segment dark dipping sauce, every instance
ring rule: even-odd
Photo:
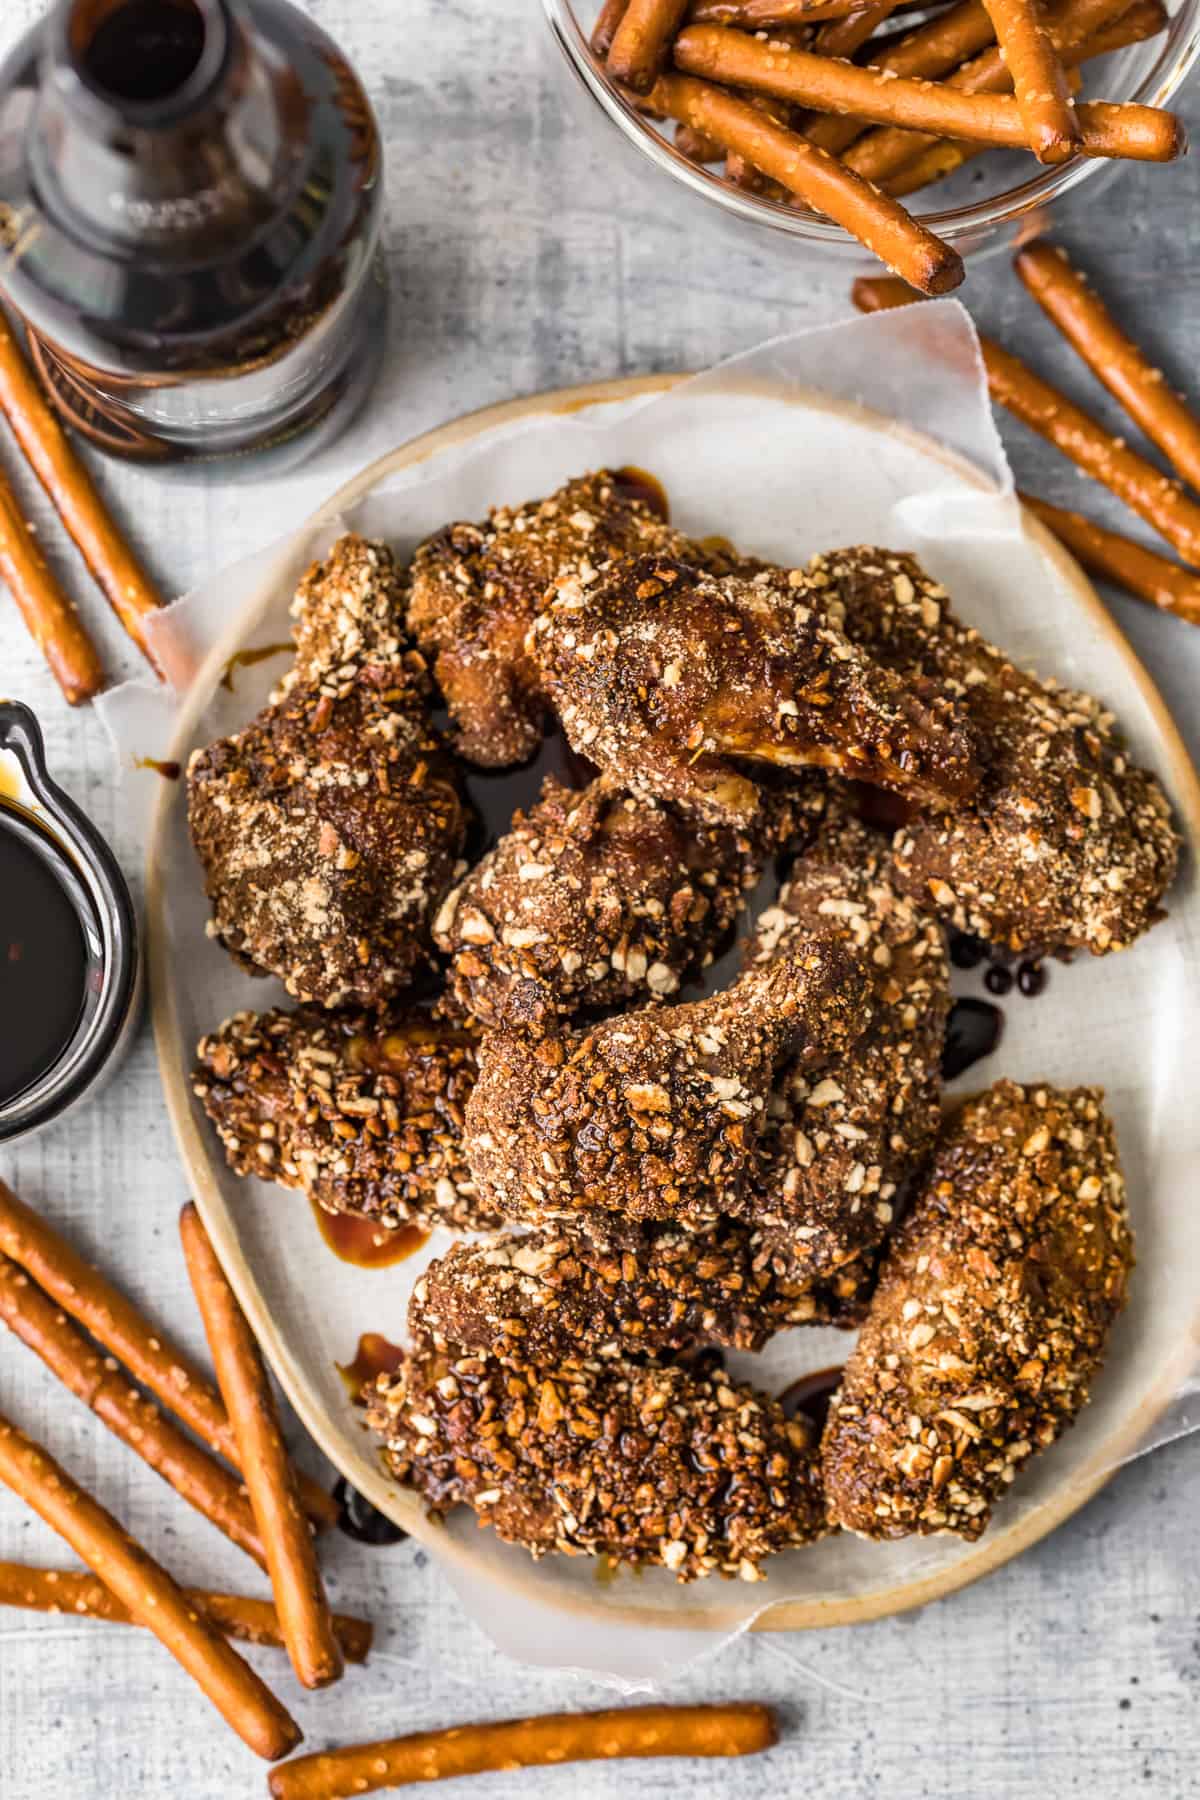
[[[71,1043],[83,1013],[89,975],[88,950],[79,913],[57,870],[58,854],[52,841],[27,813],[0,803],[0,1104],[16,1099],[53,1067]]]
[[[371,1504],[343,1477],[335,1485],[332,1491],[339,1508],[338,1529],[354,1541],[376,1547],[385,1547],[403,1541],[409,1535]]]
[[[952,1080],[993,1052],[999,1043],[1003,1028],[1003,1011],[990,1002],[969,998],[959,998],[953,1002],[948,1022],[942,1058],[942,1075],[947,1080]]]
[[[802,1413],[819,1433],[824,1427],[830,1402],[840,1383],[843,1371],[842,1365],[833,1365],[801,1376],[787,1386],[777,1397],[786,1417],[793,1418]]]
[[[332,1212],[313,1201],[312,1210],[324,1241],[341,1260],[362,1268],[382,1268],[392,1266],[413,1254],[427,1240],[428,1232],[417,1226],[390,1228],[358,1215]]]

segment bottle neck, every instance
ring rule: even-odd
[[[269,213],[282,142],[276,77],[253,32],[243,0],[62,0],[46,24],[39,93],[29,149],[34,179],[46,206],[68,230],[100,246],[136,246],[165,256],[202,254],[206,243],[226,241]]]

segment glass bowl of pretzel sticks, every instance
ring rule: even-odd
[[[599,0],[544,0],[545,11],[583,111],[606,118],[641,161],[675,184],[678,197],[744,233],[770,233],[863,267],[880,260],[926,294],[947,293],[963,280],[963,257],[1005,247],[1044,218],[1050,202],[1126,160],[1170,163],[1187,149],[1184,128],[1168,106],[1200,50],[1200,0],[748,0]]]

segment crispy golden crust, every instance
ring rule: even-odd
[[[423,1012],[394,1012],[383,1019],[364,1013],[329,1014],[313,1011],[237,1014],[199,1044],[193,1088],[221,1139],[233,1170],[301,1189],[329,1211],[358,1213],[392,1228],[413,1223],[489,1230],[498,1219],[477,1200],[462,1148],[463,1111],[476,1074],[476,1041],[468,1031],[439,1023]]]
[[[480,1076],[467,1111],[466,1154],[481,1197],[511,1218],[537,1220],[575,1211],[613,1210],[632,1218],[708,1222],[720,1212],[736,1216],[747,1204],[745,1188],[776,1068],[803,1041],[846,1043],[860,1030],[867,977],[860,959],[822,936],[769,967],[748,971],[728,990],[696,1003],[634,1012],[536,1044],[512,1032],[489,1033],[480,1050]]]
[[[832,1404],[823,1440],[823,1462],[832,1518],[851,1530],[876,1538],[951,1531],[972,1540],[985,1530],[994,1504],[1030,1456],[1053,1442],[1087,1400],[1091,1380],[1101,1365],[1109,1329],[1124,1304],[1133,1246],[1114,1135],[1098,1089],[1023,1088],[1005,1080],[965,1107],[945,1132],[917,1201],[887,1253],[871,1310]]]
[[[784,842],[802,841],[814,828],[824,800],[816,779],[774,799],[768,829],[750,832],[689,822],[677,807],[612,787],[602,778],[578,793],[548,779],[539,803],[528,815],[516,813],[510,830],[443,903],[433,927],[437,947],[453,958],[450,990],[457,1008],[487,1028],[508,1027],[540,1035],[582,1008],[667,999],[708,963],[730,932],[768,853]]]
[[[896,834],[896,878],[907,891],[935,906],[958,929],[1018,952],[1040,954],[1079,948],[1098,954],[1125,947],[1163,915],[1161,901],[1175,874],[1179,844],[1166,797],[1156,776],[1130,762],[1100,701],[1015,669],[1002,653],[955,617],[946,594],[913,558],[862,546],[814,558],[804,575],[811,591],[852,639],[903,677],[927,679],[959,708],[973,735],[983,774],[975,799],[954,814],[920,817]]]
[[[444,527],[417,550],[412,567],[408,620],[413,637],[434,662],[435,675],[457,728],[455,747],[467,760],[488,768],[526,761],[540,742],[548,710],[537,668],[524,643],[548,587],[560,577],[584,584],[593,581],[614,557],[642,551],[702,554],[669,524],[638,486],[618,473],[603,470],[570,481],[546,499],[494,509],[482,524],[459,522]]]
[[[854,818],[841,794],[831,795],[819,839],[796,863],[776,905],[762,914],[748,952],[751,964],[769,963],[817,929],[834,930],[866,958],[872,977],[871,1011],[864,1030],[843,1054],[830,1057],[817,1045],[786,1066],[772,1095],[760,1151],[760,1219],[789,1224],[800,1260],[808,1259],[813,1283],[855,1280],[863,1298],[868,1293],[876,1252],[891,1228],[900,1191],[929,1155],[940,1124],[941,1058],[950,1002],[948,962],[939,924],[898,890],[890,878],[889,841]]]
[[[664,1565],[684,1581],[715,1573],[755,1580],[766,1555],[811,1542],[826,1530],[811,1429],[802,1419],[789,1421],[776,1401],[718,1372],[572,1357],[545,1373],[517,1361],[472,1354],[427,1337],[415,1343],[397,1377],[382,1377],[367,1393],[369,1422],[384,1440],[386,1461],[397,1478],[415,1487],[438,1512],[465,1502],[502,1537],[540,1556],[551,1550],[596,1555],[634,1566]]]
[[[646,556],[617,564],[605,579],[587,585],[560,579],[529,636],[545,682],[572,745],[629,787],[679,801],[715,820],[751,818],[758,805],[757,789],[738,766],[740,758],[791,769],[814,764],[950,805],[970,791],[975,779],[968,743],[945,708],[930,710],[904,683],[855,647],[792,587],[784,571],[713,577],[665,556]]]
[[[430,1331],[466,1349],[493,1352],[541,1368],[554,1368],[563,1357],[672,1354],[699,1344],[757,1351],[774,1333],[796,1324],[847,1322],[852,1315],[838,1293],[839,1272],[822,1285],[811,1279],[803,1246],[781,1231],[763,1232],[725,1218],[699,1233],[673,1225],[633,1225],[607,1213],[528,1233],[506,1232],[474,1243],[457,1243],[423,1274],[409,1303],[410,1335]]]
[[[427,676],[419,656],[402,652],[393,628],[398,578],[389,551],[348,537],[300,585],[297,636],[303,654],[270,703],[246,729],[194,753],[189,766],[189,823],[214,912],[208,930],[249,970],[277,974],[295,998],[324,1005],[381,1005],[403,990],[430,958],[430,919],[451,880],[466,828],[456,772],[430,723]],[[320,661],[327,654],[343,658],[333,666]]]

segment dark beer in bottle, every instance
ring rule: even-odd
[[[67,422],[107,451],[150,464],[183,469],[235,458],[235,469],[275,474],[333,438],[370,387],[382,348],[386,293],[378,244],[382,199],[379,137],[371,107],[353,70],[328,36],[286,0],[60,0],[43,23],[24,37],[0,69],[0,290],[28,324],[31,352],[50,395]]]

